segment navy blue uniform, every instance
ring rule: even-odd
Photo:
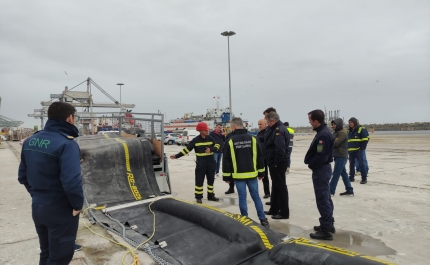
[[[288,190],[286,183],[286,177],[285,175],[288,161],[289,133],[281,121],[277,121],[273,126],[267,128],[264,137],[265,151],[265,157],[270,173],[272,181],[271,206],[269,212],[273,215],[279,215],[286,218],[289,218],[289,213]]]
[[[268,196],[270,196],[270,185],[268,177],[267,159],[264,159],[265,172],[263,180],[262,179],[264,190],[264,194]],[[264,154],[265,147],[264,138],[267,129],[262,129],[264,130],[259,131],[257,135],[258,140],[259,138],[261,148]]]
[[[361,173],[362,181],[367,181],[367,174],[366,165],[364,160],[365,156],[363,156],[363,152],[365,152],[369,139],[369,135],[367,129],[359,125],[356,125],[356,122],[353,120],[355,127],[353,128],[349,128],[348,133],[348,153],[349,151],[350,180],[354,180],[355,175],[355,171],[356,161],[358,162],[360,169],[365,169],[360,171]]]
[[[312,171],[312,177],[317,207],[321,216],[319,219],[320,223],[321,229],[325,231],[331,231],[334,222],[333,215],[334,207],[331,198],[329,183],[332,173],[332,169],[330,164],[333,160],[333,142],[334,142],[332,134],[325,123],[323,123],[318,128],[314,129],[317,133],[314,138],[305,157],[304,162]]]
[[[73,217],[72,210],[81,210],[83,205],[83,195],[80,162],[80,151],[78,145],[73,139],[79,135],[76,127],[68,122],[48,119],[45,129],[28,138],[23,144],[18,175],[18,181],[25,186],[32,198],[32,215],[39,238],[41,252],[39,264],[69,264],[74,254],[74,244],[78,227],[79,215]]]
[[[190,142],[182,151],[175,155],[176,158],[179,158],[189,153],[194,149],[196,156],[195,183],[195,199],[203,199],[203,187],[205,176],[207,177],[207,195],[209,199],[215,197],[214,188],[213,183],[214,185],[215,168],[216,164],[212,154],[220,150],[220,145],[216,143],[212,137],[208,136],[205,138],[199,135],[190,141]],[[210,153],[206,153],[206,148],[210,148]]]

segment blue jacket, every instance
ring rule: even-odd
[[[289,133],[281,121],[277,121],[272,127],[266,127],[266,132],[264,136],[265,150],[265,157],[268,165],[277,165],[283,162],[288,161],[289,156],[288,152],[289,144]]]
[[[348,152],[355,152],[363,150],[366,150],[369,139],[369,135],[367,129],[364,129],[366,128],[359,125],[353,128],[349,128],[348,133]]]
[[[333,144],[334,140],[331,132],[327,126],[327,124],[323,123],[318,128],[314,129],[317,133],[314,138],[305,157],[304,162],[310,169],[315,170],[322,166],[322,165],[331,163],[333,160]]]
[[[33,203],[56,205],[63,207],[67,206],[76,210],[81,210],[83,205],[83,194],[80,161],[80,151],[78,145],[73,138],[78,136],[78,130],[74,125],[70,124],[65,121],[61,121],[49,119],[46,124],[44,130],[37,133],[27,139],[23,145],[21,155],[21,161],[18,174],[18,181],[25,186],[32,198]]]

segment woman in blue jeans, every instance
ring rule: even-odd
[[[334,148],[333,152],[334,164],[333,175],[329,183],[330,189],[331,194],[334,196],[338,182],[341,175],[345,186],[345,192],[338,194],[342,196],[347,195],[354,195],[353,189],[351,185],[349,177],[345,167],[346,163],[348,159],[348,144],[347,129],[343,127],[343,120],[339,118],[332,121],[331,124],[334,131],[333,135],[334,139]]]

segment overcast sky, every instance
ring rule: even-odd
[[[119,89],[116,83],[123,82],[122,102],[136,104],[135,112],[163,112],[170,119],[181,117],[184,113],[205,114],[207,109],[215,106],[214,96],[220,96],[223,107],[228,106],[228,73],[227,38],[219,34],[224,31],[233,31],[237,34],[230,38],[232,102],[234,114],[249,120],[255,127],[265,108],[275,106],[283,121],[289,121],[292,127],[308,125],[307,113],[314,109],[340,110],[340,116],[348,119],[355,115],[363,124],[430,121],[430,1],[397,0],[305,1],[253,1],[249,0],[183,1],[96,1],[0,0],[0,79],[1,115],[25,122],[24,127],[39,125],[40,121],[26,116],[41,107],[40,102],[50,100],[49,94],[60,94],[66,85],[71,88],[89,77],[119,101]],[[108,98],[93,88],[94,102],[109,102]],[[74,90],[87,90],[84,85]]]

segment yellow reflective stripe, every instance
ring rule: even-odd
[[[229,143],[230,149],[232,161],[233,168],[233,172],[237,172],[237,168],[236,159],[234,147],[233,142],[230,138]]]
[[[348,148],[348,151],[355,151],[361,149],[359,147],[357,148]]]
[[[358,133],[361,133],[363,127],[361,127],[358,129]]]
[[[196,153],[196,156],[208,156],[213,155],[213,152],[209,153]]]
[[[288,130],[290,134],[294,134],[296,132],[291,128],[287,128],[287,130]]]
[[[258,172],[265,172],[265,168],[261,168],[263,169],[258,169]]]
[[[203,194],[203,191],[195,191],[195,194]]]
[[[203,190],[203,186],[195,186],[195,189],[198,190]]]
[[[231,176],[231,173],[229,173],[223,172],[222,176],[229,177]]]
[[[186,148],[185,148],[180,152],[184,155],[185,155],[189,153],[190,151]]]
[[[362,138],[358,139],[348,139],[348,142],[361,142],[368,141],[368,138]]]
[[[213,142],[203,142],[199,143],[196,143],[195,146],[204,146],[213,145]]]
[[[220,148],[220,145],[219,144],[215,144],[214,147],[218,149]]]
[[[207,185],[208,190],[209,188],[212,189],[215,187],[213,186]]]
[[[256,171],[252,172],[248,172],[238,173],[232,173],[233,178],[253,178],[257,176],[258,174],[258,172]]]
[[[253,159],[253,164],[255,173],[257,170],[257,147],[256,138],[252,137]]]
[[[267,236],[259,227],[255,226],[251,226],[249,227],[253,229],[253,230],[257,232],[257,233],[260,237],[262,241],[262,242],[267,249],[272,249],[273,247],[273,246],[268,239]]]
[[[143,198],[142,197],[137,187],[133,173],[131,172],[130,159],[129,150],[127,144],[124,140],[117,138],[115,138],[115,140],[122,144],[124,149],[126,166],[127,175],[127,179],[132,193],[136,200],[140,200]]]

